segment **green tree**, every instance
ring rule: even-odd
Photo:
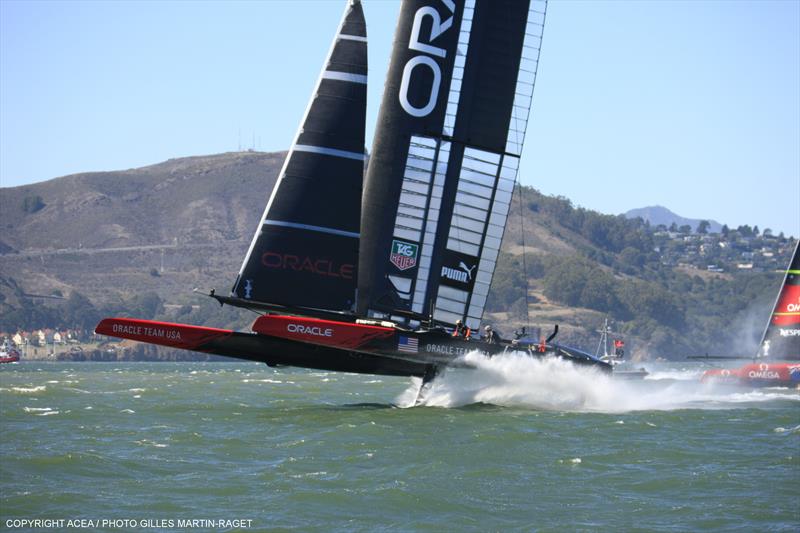
[[[502,252],[499,256],[496,268],[486,306],[487,310],[491,312],[506,311],[522,295],[524,295],[527,285],[524,275],[520,258],[511,254]]]
[[[145,319],[151,319],[163,312],[163,303],[160,297],[154,292],[149,292],[137,294],[130,303],[131,312],[135,310],[135,315]]]
[[[631,247],[627,247],[620,253],[620,262],[626,265],[637,268],[642,268],[644,264],[645,256],[638,249]]]
[[[60,325],[73,328],[84,329],[93,329],[100,320],[100,314],[90,300],[85,296],[73,290],[61,307],[61,324],[48,324],[51,326]]]
[[[41,196],[37,195],[33,196],[26,196],[23,200],[23,210],[27,213],[34,213],[44,208],[46,204],[44,202]]]

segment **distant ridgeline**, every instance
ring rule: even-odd
[[[662,226],[669,228],[673,226],[677,228],[684,226],[689,226],[690,231],[698,231],[702,228],[712,233],[719,233],[722,229],[722,224],[713,220],[689,219],[676,214],[662,206],[650,206],[647,207],[630,210],[623,214],[628,218],[641,218],[653,227]]]
[[[191,295],[191,287],[226,287],[236,270],[264,201],[252,192],[269,190],[283,154],[235,153],[177,160],[130,171],[75,175],[21,187],[0,189],[0,223],[5,229],[0,241],[0,334],[43,328],[92,328],[100,316],[127,313],[157,320],[177,320],[217,327],[242,327],[252,316]],[[621,215],[606,215],[574,206],[566,198],[546,196],[529,187],[516,188],[485,316],[506,335],[525,321],[524,285],[528,276],[531,323],[549,329],[556,322],[563,326],[560,339],[593,352],[603,318],[608,313],[625,336],[630,353],[657,357],[682,357],[688,354],[753,355],[773,302],[792,251],[795,240],[747,225],[712,233],[712,225],[661,227]],[[28,296],[57,294],[64,300],[33,298]]]

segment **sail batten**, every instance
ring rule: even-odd
[[[364,153],[354,152],[321,146],[304,145],[296,144],[293,150],[296,151],[313,153],[356,160],[363,161],[365,158]]]
[[[263,222],[264,225],[287,227],[319,232],[355,238],[359,238],[359,233],[349,232],[337,229],[311,225],[278,220],[272,220],[268,219]]]

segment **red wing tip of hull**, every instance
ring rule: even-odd
[[[233,330],[228,330],[183,324],[154,321],[150,320],[126,318],[104,318],[95,329],[95,333],[108,336],[177,348],[192,350],[202,350],[203,346],[212,340],[227,337],[233,334]]]

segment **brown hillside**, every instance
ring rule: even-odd
[[[285,153],[236,152],[217,155],[176,159],[143,168],[119,171],[76,174],[31,185],[0,189],[0,223],[3,229],[1,240],[6,247],[19,251],[123,247],[162,244],[207,244],[212,242],[249,240],[274,182]],[[25,199],[40,196],[45,206],[34,212],[25,212]]]
[[[26,186],[0,189],[0,224],[3,228],[0,245],[0,278],[14,278],[26,293],[47,295],[57,290],[64,295],[76,290],[100,304],[133,293],[155,291],[169,303],[190,301],[192,287],[229,287],[232,283],[280,169],[285,153],[238,152],[178,159],[138,169],[72,175]],[[40,197],[45,206],[34,212],[26,212],[26,198]]]

